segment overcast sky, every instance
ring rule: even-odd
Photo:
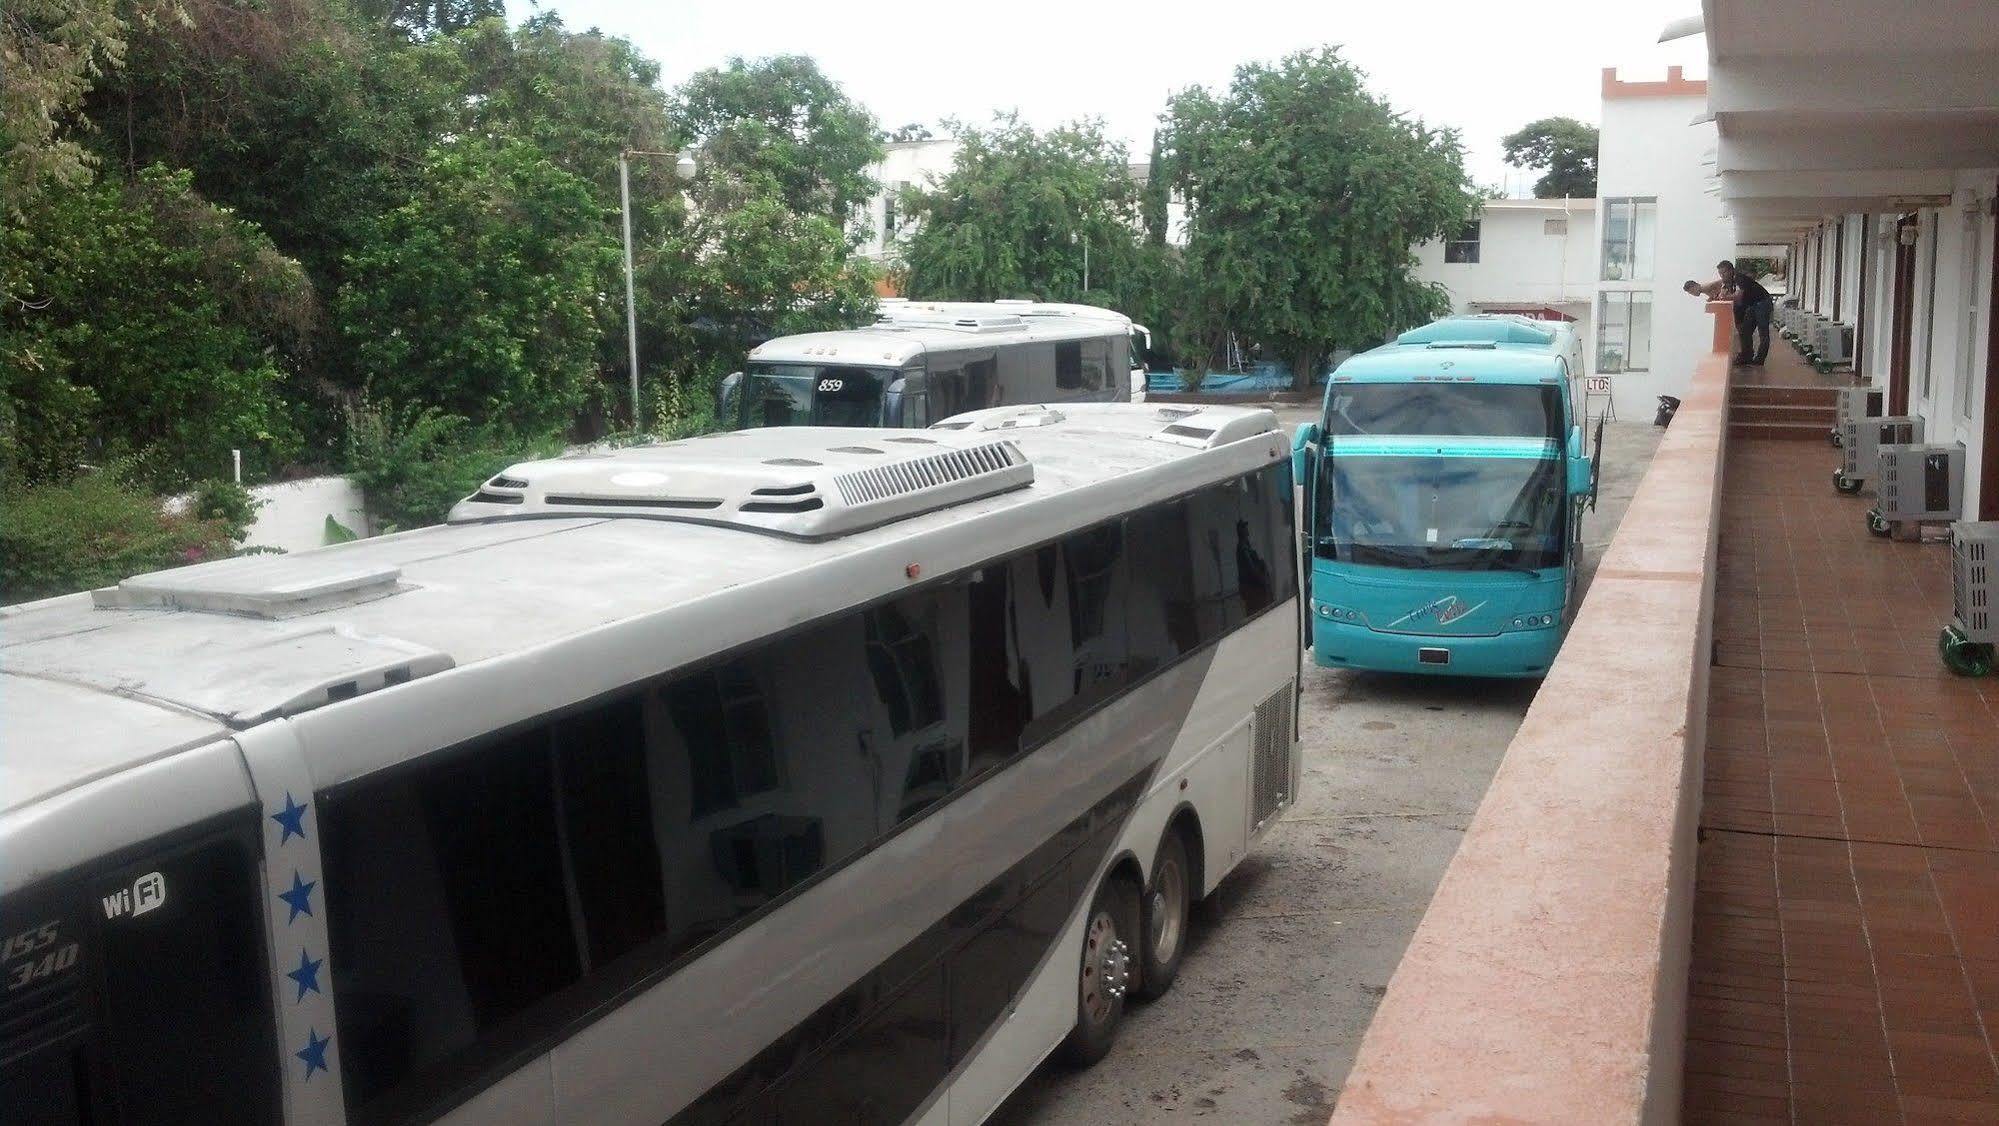
[[[1432,123],[1461,129],[1473,179],[1524,194],[1531,179],[1504,166],[1499,138],[1534,118],[1557,114],[1597,121],[1601,67],[1619,65],[1628,77],[1661,77],[1668,63],[1685,64],[1691,77],[1705,74],[1704,42],[1698,37],[1662,46],[1655,41],[1669,19],[1699,12],[1698,0],[1593,0],[1562,5],[1495,4],[1488,0],[1381,0],[1375,3],[1220,0],[1119,5],[1087,1],[893,5],[761,0],[542,0],[574,30],[595,26],[630,39],[661,64],[668,88],[732,55],[806,54],[889,127],[953,116],[979,123],[1008,108],[1040,127],[1096,115],[1143,160],[1157,116],[1171,93],[1192,85],[1223,87],[1237,64],[1321,44],[1339,44],[1389,102]]]

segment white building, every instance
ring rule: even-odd
[[[885,259],[898,233],[906,231],[906,223],[898,213],[900,194],[909,187],[929,188],[942,180],[953,168],[959,146],[957,139],[948,137],[921,141],[886,143],[884,159],[870,169],[870,173],[881,186],[858,218],[863,235],[858,253],[878,261]]]
[[[1706,118],[1707,84],[1672,66],[1662,81],[1624,81],[1614,67],[1603,71],[1598,183],[1598,236],[1594,256],[1595,301],[1590,362],[1593,374],[1609,376],[1617,414],[1626,419],[1650,417],[1659,395],[1682,396],[1698,359],[1712,347],[1712,323],[1703,301],[1689,296],[1681,289],[1685,280],[1712,281],[1719,261],[1735,256],[1736,239],[1711,188],[1716,129]]]
[[[1420,244],[1416,249],[1418,279],[1441,284],[1450,294],[1453,313],[1502,312],[1573,322],[1580,339],[1591,342],[1592,307],[1596,291],[1596,199],[1504,199],[1485,201],[1479,218],[1468,224],[1456,239]]]

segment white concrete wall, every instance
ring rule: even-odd
[[[1555,307],[1578,317],[1578,332],[1585,341],[1592,339],[1588,329],[1595,288],[1597,226],[1595,200],[1510,200],[1486,202],[1481,214],[1480,253],[1478,263],[1445,263],[1443,241],[1418,245],[1416,277],[1443,285],[1450,293],[1454,312],[1468,312],[1489,304],[1535,304]],[[1548,220],[1566,220],[1567,236],[1547,234]]]
[[[253,487],[250,491],[253,497],[265,503],[259,509],[243,545],[270,547],[290,552],[324,545],[325,521],[329,516],[361,537],[371,534],[362,491],[345,477],[322,477]]]
[[[1599,157],[1599,226],[1605,202],[1614,197],[1654,197],[1659,202],[1650,280],[1597,282],[1598,294],[1626,289],[1652,292],[1652,319],[1649,370],[1612,376],[1613,400],[1620,419],[1650,418],[1659,395],[1684,396],[1698,359],[1711,349],[1713,323],[1703,300],[1687,296],[1680,288],[1686,279],[1713,280],[1717,260],[1734,257],[1734,229],[1723,217],[1718,198],[1707,191],[1717,133],[1712,123],[1692,123],[1707,112],[1704,93],[1604,98]],[[1597,356],[1593,340],[1587,350],[1593,371]],[[1601,240],[1594,255],[1601,278]]]

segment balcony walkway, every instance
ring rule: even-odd
[[[1999,679],[1961,680],[1944,670],[1935,648],[1937,632],[1950,616],[1948,549],[1876,539],[1863,528],[1868,499],[1837,496],[1829,483],[1837,451],[1824,443],[1736,437],[1726,455],[1690,988],[1684,1104],[1687,1123],[1999,1122]],[[1797,359],[1781,340],[1753,382],[1768,385]]]

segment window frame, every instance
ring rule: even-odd
[[[1648,290],[1605,290],[1600,293],[1595,312],[1596,317],[1594,349],[1595,372],[1608,375],[1649,372],[1651,368],[1652,320],[1652,293]],[[1624,333],[1623,350],[1616,366],[1604,364],[1604,351],[1607,344],[1606,333],[1611,326],[1609,314],[1613,304],[1621,304],[1625,314],[1621,323]],[[1633,343],[1635,339],[1633,310],[1639,303],[1647,307],[1644,340],[1644,363],[1632,364]]]
[[[1614,282],[1642,282],[1651,280],[1655,267],[1658,207],[1657,197],[1631,197],[1606,197],[1600,204],[1602,219],[1599,236],[1599,280]],[[1645,234],[1654,245],[1645,247],[1645,254],[1640,255],[1640,216],[1648,213],[1651,219]],[[1612,238],[1614,220],[1621,209],[1624,234],[1622,238]]]
[[[1444,263],[1449,264],[1462,264],[1471,265],[1480,263],[1480,248],[1482,240],[1482,217],[1469,220],[1460,228],[1455,237],[1446,239],[1444,243]]]

